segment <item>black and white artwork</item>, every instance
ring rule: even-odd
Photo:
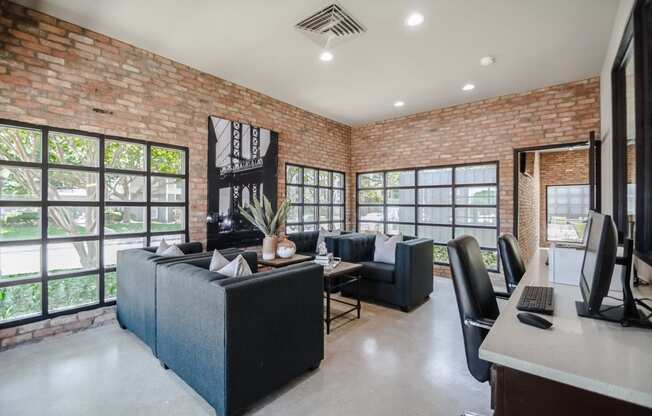
[[[209,119],[208,174],[208,203],[209,213],[207,219],[208,246],[216,248],[256,244],[262,236],[239,214],[239,207],[246,207],[254,196],[260,199],[264,194],[275,208],[277,191],[277,133],[239,121],[234,121],[212,116]]]

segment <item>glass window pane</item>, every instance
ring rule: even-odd
[[[415,186],[415,171],[410,170],[408,171],[394,171],[386,173],[386,187],[394,187]]]
[[[146,241],[146,237],[138,237],[134,238],[106,239],[104,241],[104,267],[107,268],[115,266],[117,261],[117,253],[120,251],[135,248],[140,248],[145,247]]]
[[[319,209],[319,220],[320,222],[329,221],[331,220],[330,210],[330,206],[320,206]]]
[[[37,200],[41,200],[41,169],[10,166],[4,166],[0,165],[0,200],[6,201],[11,200],[22,201]]]
[[[41,209],[36,207],[0,207],[0,241],[9,241],[35,239],[41,239]]]
[[[483,260],[486,268],[490,270],[497,270],[498,266],[498,256],[496,251],[488,250],[483,250],[481,251]]]
[[[185,179],[181,178],[161,177],[151,176],[151,202],[185,202]]]
[[[497,212],[496,208],[485,208],[470,207],[466,208],[456,208],[455,213],[456,225],[469,225],[492,226],[497,226]]]
[[[333,214],[333,220],[336,221],[340,221],[344,220],[344,208],[341,206],[336,206],[332,208]]]
[[[177,174],[181,175],[185,174],[185,152],[182,150],[164,147],[152,146],[151,149],[151,171],[156,173]]]
[[[151,207],[151,226],[150,228],[152,232],[158,232],[184,230],[185,228],[185,208],[181,207]]]
[[[331,224],[329,223],[321,223],[320,222],[319,227],[320,230],[331,231]]]
[[[496,165],[491,164],[489,165],[481,165],[457,167],[455,171],[455,180],[456,184],[477,184],[496,183]]]
[[[287,165],[286,170],[286,183],[291,184],[301,184],[302,182],[301,167],[292,165]]]
[[[99,174],[96,172],[78,171],[65,169],[50,169],[48,173],[48,199],[51,201],[98,201]]]
[[[42,140],[40,130],[36,130],[0,125],[0,160],[30,162],[41,163]]]
[[[171,244],[180,244],[185,242],[185,234],[174,234],[172,235],[165,235],[151,236],[150,241],[150,247],[158,247],[163,239],[165,239],[166,243]]]
[[[104,276],[105,282],[105,301],[112,300],[116,299],[117,295],[117,272],[105,272]]]
[[[551,241],[572,242],[582,242],[588,220],[588,214],[590,205],[589,190],[589,185],[573,185],[569,186],[547,186],[547,240]]]
[[[360,232],[382,233],[383,231],[383,223],[370,223],[360,222],[358,226]]]
[[[359,199],[358,197],[359,204],[383,204],[383,190],[360,190],[359,193]]]
[[[448,252],[446,247],[437,245],[433,245],[433,259],[435,263],[441,263],[448,264],[449,262]]]
[[[302,199],[301,194],[302,188],[299,186],[287,186],[286,189],[287,189],[287,193],[286,198],[292,203],[301,203]]]
[[[301,220],[301,206],[290,206],[288,212],[287,219],[286,223],[299,223]]]
[[[99,245],[98,241],[83,241],[79,242],[47,243],[47,266],[49,274],[57,274],[85,270],[97,269],[99,266]]]
[[[303,209],[303,221],[306,222],[316,222],[316,207],[314,206],[304,206]]]
[[[495,186],[489,186],[487,187],[468,187],[456,188],[456,204],[467,205],[496,205],[497,197],[497,191]]]
[[[387,206],[387,221],[396,222],[415,222],[415,211],[414,207],[401,207]]]
[[[361,189],[368,188],[378,188],[383,187],[383,173],[380,172],[376,173],[370,173],[360,174],[358,178],[359,181],[357,186]]]
[[[446,243],[452,239],[452,227],[439,226],[419,225],[417,232],[418,237],[431,239],[437,243]]]
[[[104,217],[104,232],[107,234],[118,234],[141,233],[146,232],[146,207],[131,206],[125,207],[110,206],[105,208]],[[158,208],[152,208],[153,210]]]
[[[303,188],[304,196],[304,203],[308,203],[312,204],[317,203],[317,192],[316,188],[312,187],[305,187]]]
[[[406,224],[399,224],[387,223],[387,234],[394,235],[400,233],[406,236],[415,236],[415,226]]]
[[[105,176],[105,198],[107,201],[134,202],[146,202],[146,177],[144,176],[109,173],[108,173]]]
[[[383,221],[384,217],[384,212],[383,207],[365,207],[361,206],[357,209],[359,210],[358,215],[358,221]]]
[[[48,139],[48,163],[77,166],[99,167],[99,138],[55,132],[50,132]]]
[[[418,220],[420,223],[435,224],[452,224],[452,207],[418,207]]]
[[[445,205],[452,204],[452,188],[425,188],[418,190],[418,203],[422,205],[426,205],[430,204],[435,205]]]
[[[391,204],[408,204],[413,205],[415,202],[415,189],[390,189],[386,191],[387,195],[387,199],[386,203]]]
[[[287,226],[286,227],[286,233],[289,234],[294,233],[301,232],[301,225],[289,225]]]
[[[48,237],[68,237],[75,236],[98,235],[98,221],[99,207],[53,206],[52,206],[48,208]]]
[[[309,168],[304,168],[304,185],[317,185],[317,170]]]
[[[496,248],[497,244],[497,234],[496,229],[484,229],[461,227],[457,227],[455,233],[457,237],[464,235],[469,235],[474,237],[478,242],[481,247]]]
[[[319,188],[319,203],[322,204],[330,204],[331,202],[331,189]]]
[[[331,186],[330,183],[330,172],[320,170],[319,173],[319,185],[327,187]]]
[[[116,169],[142,171],[146,171],[146,145],[142,144],[115,140],[105,140],[105,146],[104,153],[105,168],[110,169]]]
[[[317,231],[317,225],[315,224],[304,224],[303,229],[305,231]]]
[[[41,283],[27,284],[0,288],[0,320],[1,322],[25,318],[32,316],[37,316],[41,314]]]
[[[337,223],[333,223],[333,230],[343,230],[343,223],[335,222]]]
[[[41,245],[20,245],[18,246],[0,246],[0,280],[6,281],[9,280],[16,280],[37,277],[41,274]]]
[[[344,180],[344,174],[338,172],[334,172],[332,173],[333,179],[333,187],[338,188],[343,188],[345,187]]]
[[[452,184],[452,168],[440,168],[438,169],[426,169],[418,171],[418,182],[420,186],[444,185],[448,185]]]
[[[344,204],[344,192],[345,191],[336,189],[334,190],[333,191],[333,204]]]
[[[67,278],[52,280],[48,281],[48,308],[50,312],[63,310],[98,303],[99,299],[99,276],[94,274],[86,276]]]

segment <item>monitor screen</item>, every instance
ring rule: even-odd
[[[615,265],[618,245],[616,228],[610,216],[592,212],[590,213],[584,259],[581,271],[580,286],[583,298],[589,312],[599,311],[604,297],[607,295]]]
[[[603,221],[600,220],[605,218],[603,217],[594,215],[590,215],[587,226],[587,230],[585,233],[586,238],[585,253],[583,264],[581,271],[581,277],[588,288],[592,288],[596,265],[598,258],[597,258],[600,247],[601,237],[603,225]]]

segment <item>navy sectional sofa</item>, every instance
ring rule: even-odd
[[[317,244],[319,235],[319,231],[303,231],[305,232],[300,232],[288,234],[287,238],[295,243],[297,250],[297,254],[306,255],[313,257],[316,255]],[[324,239],[328,252],[333,254],[334,256],[339,257],[339,240],[341,237],[351,233],[346,231],[342,231],[340,236],[326,236]]]

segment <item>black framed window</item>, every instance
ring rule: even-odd
[[[578,185],[548,185],[546,188],[546,213],[547,217],[546,222],[546,238],[548,241],[578,243],[582,242],[588,221],[588,217],[590,208],[590,187],[587,183]]]
[[[337,171],[286,163],[286,197],[291,203],[286,224],[286,232],[290,233],[323,229],[328,230],[343,230],[346,219],[345,198],[345,173]]]
[[[498,218],[498,162],[470,165],[460,165],[361,173],[357,174],[357,230],[361,232],[382,232],[388,234],[398,233],[432,239],[435,264],[448,265],[446,243],[456,236],[467,234],[474,236],[480,243],[486,265],[491,270],[498,271],[497,252]]]
[[[187,148],[81,132],[0,120],[0,327],[11,326],[87,309],[114,304],[117,285],[115,272],[116,252],[123,249],[156,245],[164,238],[171,242],[188,241]]]

